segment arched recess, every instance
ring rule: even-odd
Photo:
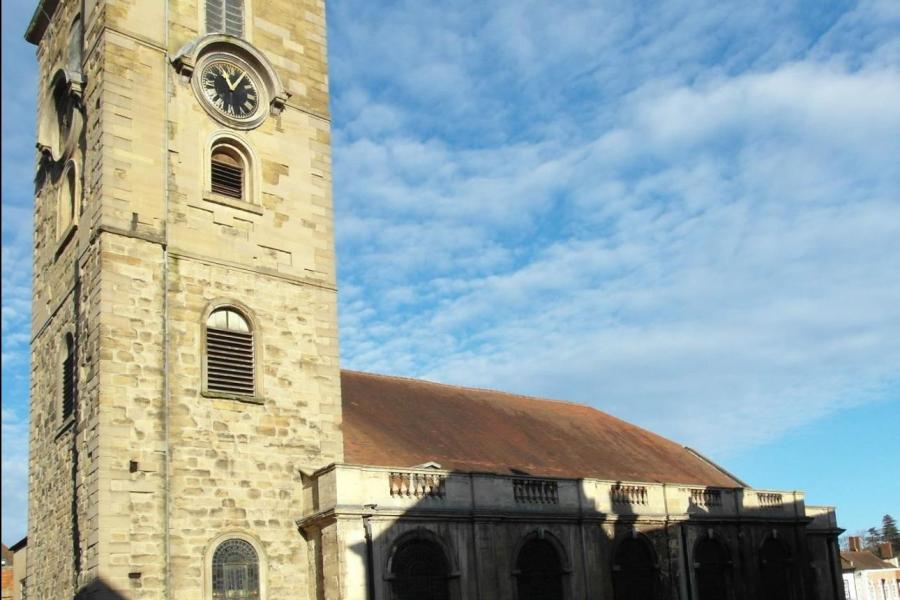
[[[760,547],[759,552],[760,583],[762,595],[768,600],[794,600],[793,581],[791,574],[793,561],[790,550],[784,542],[774,536],[768,536]]]
[[[53,161],[61,161],[73,154],[83,130],[84,121],[81,111],[81,101],[83,82],[82,73],[66,68],[60,68],[53,75],[43,97],[39,114],[37,147],[43,155]]]
[[[632,532],[621,538],[614,544],[612,566],[612,576],[615,600],[652,600],[659,597],[659,571],[658,558],[651,542],[644,534]]]
[[[232,299],[218,298],[209,303],[203,313],[201,323],[202,389],[204,396],[227,397],[255,403],[262,403],[263,389],[261,378],[262,350],[262,333],[254,313],[243,303]],[[243,363],[236,366],[241,378],[234,386],[214,384],[223,382],[213,374],[222,373],[221,360],[235,357]],[[249,388],[246,384],[248,378],[253,380]],[[228,348],[228,344],[234,344],[233,350]],[[250,360],[250,369],[244,366]],[[212,377],[214,385],[210,385]]]
[[[455,553],[446,540],[429,530],[420,527],[401,536],[392,544],[385,568],[385,579],[389,586],[389,599],[394,600],[460,600],[459,581],[459,571]]]
[[[69,41],[67,61],[67,68],[70,72],[77,73],[82,73],[83,51],[83,25],[80,13],[74,17],[69,33]]]
[[[513,556],[515,561],[512,570],[516,600],[567,600],[570,596],[568,588],[570,584],[568,576],[571,572],[569,556],[564,546],[555,535],[545,530],[541,529],[527,534],[520,541]]]
[[[204,552],[203,563],[203,600],[224,600],[231,597],[243,600],[267,600],[267,588],[268,570],[267,557],[262,544],[258,538],[250,532],[245,530],[233,530],[218,535],[208,543]],[[252,547],[257,563],[256,582],[258,586],[256,595],[238,595],[228,596],[219,593],[223,584],[227,589],[229,582],[215,579],[228,576],[217,566],[213,568],[217,550],[221,550],[225,544],[234,540],[245,543]],[[230,583],[231,587],[237,587],[239,576],[252,576],[247,569],[240,569],[238,564]]]
[[[235,132],[227,130],[217,130],[208,137],[203,147],[202,161],[204,166],[204,196],[208,198],[216,197],[239,201],[250,205],[259,206],[259,176],[260,162],[256,153],[249,141]],[[240,193],[234,193],[228,189],[235,186],[236,169],[240,171]]]
[[[73,160],[69,160],[64,166],[57,190],[56,213],[56,238],[59,243],[63,243],[66,238],[70,237],[81,211],[80,195],[81,197],[80,175],[77,163]]]
[[[730,600],[733,596],[733,565],[730,552],[723,542],[711,535],[702,537],[694,546],[693,553],[694,579],[696,584],[698,600]]]

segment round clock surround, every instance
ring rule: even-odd
[[[257,70],[248,62],[234,54],[223,52],[212,52],[204,55],[197,65],[195,75],[192,79],[194,91],[204,109],[215,119],[230,127],[238,129],[250,129],[259,125],[267,116],[270,101],[267,88]]]

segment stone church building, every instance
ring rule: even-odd
[[[36,158],[27,599],[310,600],[839,600],[841,578],[834,510],[806,505],[802,492],[754,489],[694,451],[586,406],[345,370],[339,366],[325,6],[323,0],[40,0],[25,36],[37,49],[40,77]]]

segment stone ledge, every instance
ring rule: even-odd
[[[261,206],[248,202],[209,192],[205,192],[203,195],[203,200],[209,202],[230,207],[259,215],[263,215],[263,209]]]

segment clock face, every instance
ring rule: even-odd
[[[259,92],[256,80],[249,70],[234,63],[224,60],[214,60],[205,65],[201,73],[200,86],[203,96],[211,106],[224,115],[236,119],[249,119],[255,115],[259,106]]]

